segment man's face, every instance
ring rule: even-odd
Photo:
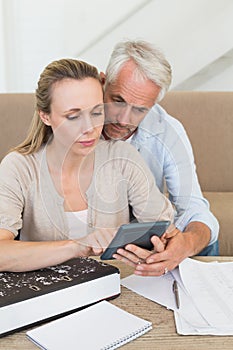
[[[134,74],[135,64],[129,60],[122,68],[116,80],[113,84],[108,84],[105,88],[104,103],[105,101],[105,120],[104,131],[107,136],[112,139],[127,139],[135,130],[139,124],[154,104],[161,89],[156,84],[149,80],[135,79]]]

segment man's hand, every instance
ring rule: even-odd
[[[129,244],[127,245],[126,245],[125,249],[121,248],[118,249],[116,254],[112,255],[115,259],[120,260],[130,266],[132,266],[136,268],[139,264],[144,264],[149,257],[153,255],[151,251],[141,248],[133,244]],[[156,236],[151,237],[151,241],[156,249],[157,252],[161,252],[164,251],[165,245],[162,241],[161,239]]]
[[[160,238],[156,236],[151,237],[151,241],[154,247],[153,251],[149,251],[132,244],[128,244],[125,248],[126,249],[121,248],[117,250],[117,253],[113,255],[113,257],[127,264],[136,268],[137,268],[139,264],[141,267],[141,264],[145,265],[149,257],[153,258],[155,254],[163,252],[165,249],[169,240],[177,234],[180,231],[176,229],[174,225],[170,225],[166,232]],[[164,273],[164,268],[163,271],[158,273],[158,275],[160,275]]]
[[[176,229],[169,230],[160,239],[154,235],[151,240],[154,246],[153,252],[143,249],[131,244],[127,245],[124,249],[119,249],[113,257],[122,261],[131,266],[135,267],[135,274],[145,276],[159,276],[177,267],[181,261],[188,257],[196,254],[204,248],[208,244],[210,236],[209,228],[203,224],[198,222],[196,223],[191,223],[184,233]]]

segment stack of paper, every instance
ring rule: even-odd
[[[149,299],[161,304],[174,311],[177,331],[179,334],[188,335],[192,334],[233,335],[233,281],[232,277],[233,273],[233,262],[218,263],[216,262],[209,263],[201,262],[191,259],[185,259],[179,266],[179,267],[166,275],[159,277],[150,277],[130,276],[122,280],[122,285]],[[178,291],[180,304],[178,310],[173,289],[174,279],[178,284]]]
[[[233,335],[233,281],[232,277],[233,273],[233,262],[216,263],[218,262],[209,263],[199,262],[191,259],[187,259],[180,264],[179,271],[182,282],[181,288],[186,295],[186,301],[184,301],[181,295],[181,305],[180,310],[175,311],[175,316],[177,331],[180,334],[201,334],[224,335]]]

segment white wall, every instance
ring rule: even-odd
[[[0,92],[21,92],[34,91],[40,72],[50,61],[64,57],[78,57],[96,65],[100,69],[104,70],[113,47],[116,42],[125,38],[142,38],[155,43],[165,54],[173,67],[173,88],[180,86],[186,81],[191,89],[190,76],[197,80],[198,72],[233,48],[233,0],[84,0],[0,0]],[[206,74],[206,78],[212,84],[221,86],[216,76],[214,80]],[[203,79],[201,83],[202,88],[211,88]],[[225,79],[224,75],[220,73],[218,79]],[[232,84],[228,84],[229,88],[233,89]]]
[[[232,66],[225,69],[218,74],[210,75],[207,79],[203,81],[201,80],[198,85],[194,86],[191,90],[196,90],[201,91],[199,90],[208,91],[233,91],[233,64],[230,65]]]
[[[209,91],[233,91],[233,50],[230,51],[215,61],[204,68],[196,74],[191,77],[175,87],[176,90],[186,90]]]
[[[233,0],[155,0],[149,2],[139,11],[134,14],[125,22],[121,26],[116,28],[83,53],[84,59],[90,60],[94,57],[97,65],[102,68],[106,66],[108,58],[114,44],[125,37],[133,38],[137,37],[141,37],[156,44],[165,54],[173,68],[173,79],[172,88],[184,81],[207,65],[211,63],[233,48]]]
[[[0,0],[0,7],[2,10],[0,13],[0,22],[4,28],[0,27],[0,45],[4,47],[0,52],[0,59],[1,67],[4,67],[6,78],[6,82],[0,80],[0,91],[33,91],[41,71],[50,61],[63,57],[74,57],[88,45],[88,46],[120,21],[125,19],[132,12],[144,5],[148,1],[138,0],[71,0]],[[1,43],[1,38],[5,41]]]
[[[6,89],[6,85],[5,68],[6,64],[5,63],[5,47],[4,38],[5,34],[4,29],[4,25],[3,18],[4,20],[3,9],[3,2],[0,2],[0,91],[2,88],[4,92]]]

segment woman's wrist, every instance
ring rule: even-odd
[[[79,241],[74,239],[69,241],[70,243],[70,248],[72,252],[73,258],[78,257],[82,257],[89,256],[91,254],[91,250],[90,247],[89,247],[83,243],[82,243]]]

